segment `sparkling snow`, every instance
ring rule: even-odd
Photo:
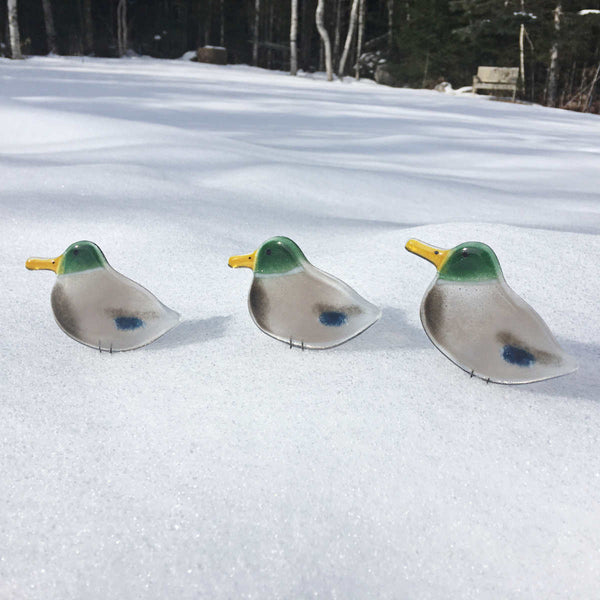
[[[479,598],[584,599],[597,597],[600,580],[600,117],[434,92],[384,88],[369,82],[325,82],[320,75],[297,77],[245,67],[220,67],[183,61],[35,58],[20,62],[0,61],[0,249],[2,257],[0,419],[0,596],[1,600],[256,598]],[[566,350],[580,361],[578,373],[527,387],[490,385],[459,370],[431,345],[419,323],[419,305],[435,267],[403,250],[410,236],[447,248],[468,240],[486,241],[496,250],[510,285],[541,314]],[[315,265],[343,279],[384,311],[381,321],[359,337],[329,352],[292,350],[258,331],[245,305],[252,273],[226,267],[229,255],[249,252],[274,234],[291,236]],[[71,340],[55,325],[49,303],[54,273],[25,271],[28,256],[57,256],[74,240],[97,241],[113,267],[145,286],[184,317],[182,325],[145,349],[117,354],[98,353]]]

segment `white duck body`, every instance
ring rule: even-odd
[[[180,315],[163,304],[148,290],[114,270],[109,264],[104,266],[79,272],[58,275],[51,296],[51,303],[56,321],[63,331],[72,338],[86,345],[108,351],[121,351],[134,349],[148,344],[164,334],[179,323]]]
[[[248,300],[249,310],[254,321],[259,328],[270,336],[289,344],[308,348],[323,349],[341,344],[358,335],[376,322],[381,316],[380,309],[363,298],[349,286],[335,277],[324,272],[303,260],[299,266],[286,273],[265,274],[255,272]]]
[[[499,383],[529,383],[568,374],[578,369],[575,360],[564,352],[541,317],[500,278],[483,282],[460,282],[443,280],[436,277],[425,294],[420,309],[421,321],[428,336],[437,348],[451,360],[467,372],[486,380]]]

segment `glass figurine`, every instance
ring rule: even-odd
[[[449,250],[435,248],[411,238],[406,245],[406,249],[434,264],[439,272],[425,293],[420,310],[421,321],[428,336],[435,346],[452,361],[470,374],[492,382],[511,384],[529,383],[568,374],[578,369],[575,360],[564,352],[541,317],[509,287],[504,278],[498,259],[490,247],[480,242],[467,242]]]
[[[94,242],[81,241],[70,245],[62,256],[52,259],[29,258],[25,266],[31,270],[44,269],[54,271],[57,277],[51,296],[51,304],[56,321],[64,332],[77,341],[100,350],[115,351],[131,350],[148,344],[164,334],[179,323],[180,315],[163,304],[145,288],[114,270],[108,263],[103,253]]]
[[[313,266],[306,258],[300,248],[291,239],[284,237],[275,237],[266,241],[254,253],[230,257],[228,264],[232,268],[245,267],[251,268],[254,274],[248,300],[250,314],[258,327],[267,334],[290,345],[306,348],[323,349],[341,344],[358,335],[377,321],[381,315],[380,309],[368,302],[345,283]]]

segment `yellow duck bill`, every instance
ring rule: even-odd
[[[45,259],[43,258],[29,258],[26,262],[26,268],[30,270],[49,270],[57,273],[60,267],[61,262],[63,255],[56,258]]]
[[[228,262],[228,266],[232,268],[238,268],[242,267],[249,268],[254,270],[255,259],[256,257],[257,251],[252,252],[254,253],[234,256],[230,257]]]

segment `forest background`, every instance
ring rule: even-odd
[[[135,54],[174,59],[200,46],[226,46],[229,63],[246,63],[269,69],[316,71],[327,71],[330,77],[352,74],[403,87],[431,88],[446,80],[455,88],[470,85],[478,66],[520,67],[518,99],[600,114],[600,0],[204,0],[9,0],[0,3],[0,56],[16,58],[33,54],[90,55],[112,57]]]

